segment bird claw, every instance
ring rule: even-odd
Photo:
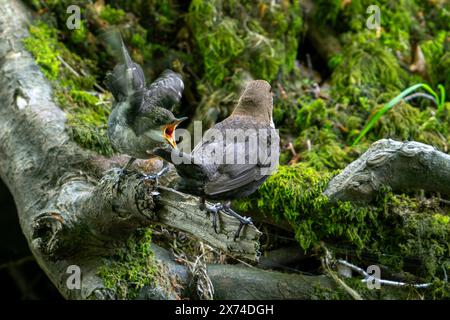
[[[127,163],[124,167],[119,169],[118,171],[117,180],[115,184],[115,187],[117,193],[120,189],[120,186],[121,180],[124,176],[132,172],[133,171],[129,170],[136,159],[136,158],[131,157]]]
[[[141,179],[145,181],[154,181],[157,186],[159,182],[158,183],[158,178],[160,178],[156,175],[158,174],[151,175],[143,174],[142,175]]]
[[[226,214],[235,218],[239,220],[240,224],[237,231],[236,232],[234,237],[234,241],[236,241],[239,237],[242,230],[245,225],[253,225],[252,219],[249,217],[244,217],[240,215],[230,208],[228,204],[227,206],[224,207],[223,210]]]
[[[217,219],[218,213],[221,209],[226,214],[235,218],[239,220],[240,224],[234,236],[234,242],[238,239],[242,230],[245,225],[253,225],[252,219],[249,217],[244,217],[240,215],[230,208],[230,204],[225,204],[217,203],[213,205],[209,205],[205,203],[200,204],[200,209],[212,214],[212,221],[213,227],[215,232],[218,233],[217,228]]]
[[[215,233],[218,234],[217,227],[217,220],[218,212],[224,207],[219,203],[217,203],[213,205],[201,204],[200,209],[203,210],[204,210],[212,215],[212,223]]]
[[[165,174],[166,174],[169,168],[167,162],[164,162],[161,170],[155,174],[149,175],[143,174],[143,179],[146,181],[151,180],[155,182],[156,186],[158,186],[158,179]]]

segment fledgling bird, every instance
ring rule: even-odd
[[[178,190],[193,194],[201,197],[201,208],[213,213],[213,225],[216,230],[216,213],[222,209],[226,214],[236,217],[241,223],[234,239],[238,237],[243,225],[252,223],[250,218],[241,217],[230,208],[230,200],[247,196],[256,191],[259,187],[276,168],[279,156],[279,136],[275,129],[272,116],[273,106],[273,98],[270,84],[263,80],[257,80],[249,83],[240,98],[236,107],[230,116],[221,122],[216,124],[206,132],[202,140],[189,155],[178,150],[163,148],[158,149],[154,152],[174,165],[182,181],[176,186]],[[205,200],[222,200],[225,204],[206,205]],[[244,137],[238,135],[227,140],[226,135],[233,135],[244,130]],[[249,161],[257,153],[256,161]],[[240,162],[235,158],[240,157],[246,161]],[[222,135],[223,139],[219,139],[217,134]],[[249,142],[252,140],[256,141],[253,145]],[[227,155],[232,155],[227,160]]]
[[[150,157],[151,151],[155,148],[164,146],[168,144],[176,149],[175,129],[185,118],[176,118],[171,111],[175,105],[179,103],[184,88],[184,84],[180,75],[170,70],[165,70],[147,89],[143,71],[140,65],[132,60],[119,34],[121,63],[115,66],[112,72],[108,72],[105,81],[108,88],[114,96],[113,108],[108,120],[107,133],[112,145],[116,150],[132,157],[122,170],[124,174],[136,159],[146,159]],[[166,164],[161,174],[167,169]]]

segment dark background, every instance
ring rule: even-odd
[[[14,200],[6,185],[0,179],[0,287],[0,295],[2,299],[13,300],[20,300],[29,299],[33,300],[46,299],[55,299],[60,300],[62,297],[45,274],[40,268],[32,255],[20,226]]]

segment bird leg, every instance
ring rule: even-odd
[[[117,181],[115,184],[116,189],[119,190],[120,188],[121,179],[122,177],[130,172],[130,170],[129,170],[132,165],[136,160],[137,159],[133,157],[132,156],[124,167],[120,169],[118,176]]]
[[[218,203],[214,204],[215,205],[210,205],[206,203],[205,198],[201,198],[200,201],[200,210],[205,211],[211,214],[212,216],[212,223],[215,233],[218,233],[217,228],[217,220],[218,212],[223,208],[222,204]]]
[[[136,160],[136,158],[132,157],[131,157],[125,166],[121,169],[121,173],[119,174],[123,175],[128,173],[131,166]]]
[[[239,220],[240,224],[236,233],[234,237],[234,241],[236,241],[239,237],[241,231],[244,225],[253,225],[252,219],[249,217],[244,217],[240,215],[233,210],[231,208],[231,204],[228,200],[222,207],[223,211],[228,215],[233,217]]]
[[[155,181],[157,187],[158,183],[158,180],[159,178],[167,173],[169,169],[168,163],[165,161],[163,161],[163,165],[160,171],[155,174],[149,175],[143,174],[143,179],[146,180],[151,180]]]
[[[244,217],[240,215],[233,210],[232,211],[230,201],[223,204],[219,203],[212,205],[207,204],[204,198],[201,198],[200,210],[204,210],[212,214],[212,218],[213,228],[217,234],[217,216],[219,211],[222,210],[226,214],[235,218],[239,220],[240,224],[234,238],[235,242],[239,237],[240,233],[244,225],[252,225],[253,223],[250,217]]]

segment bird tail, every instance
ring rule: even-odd
[[[136,94],[140,94],[145,87],[145,77],[142,68],[132,60],[120,34],[120,32],[114,30],[109,32],[106,38],[107,47],[112,51],[113,55],[117,57],[120,62],[113,70],[107,73],[105,83],[117,101],[123,101],[127,99],[132,99]]]

